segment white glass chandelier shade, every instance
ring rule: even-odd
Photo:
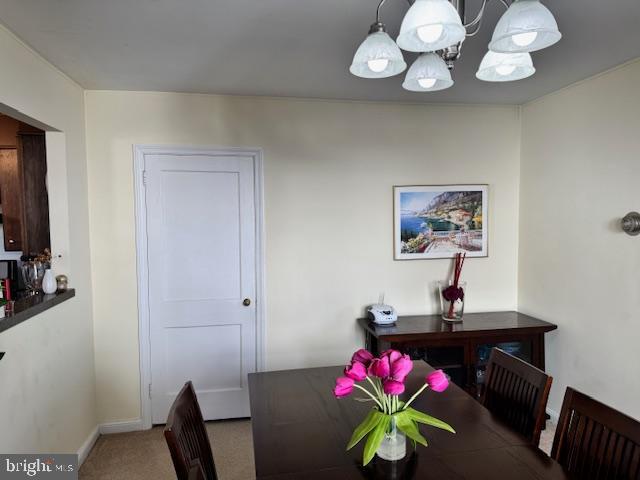
[[[489,51],[484,57],[476,74],[478,79],[490,82],[503,82],[519,80],[529,77],[536,72],[532,60],[530,53],[498,53]]]
[[[559,41],[562,37],[553,14],[538,0],[516,0],[508,9],[500,19],[495,28],[489,47],[490,51],[501,53],[520,53],[537,51],[550,46]]]
[[[432,52],[458,43],[464,40],[466,32],[456,8],[447,0],[416,0],[407,12],[403,20],[397,42],[398,46],[406,51],[419,52]]]
[[[403,83],[403,88],[410,91],[421,92],[426,92],[442,90],[451,87],[454,83],[452,79],[451,74],[445,62],[441,57],[434,53],[423,53],[410,67]]]
[[[370,33],[359,47],[354,56],[350,71],[355,76],[366,78],[384,78],[396,75],[404,71],[407,66],[403,58],[402,53],[397,45],[388,34],[382,31]]]

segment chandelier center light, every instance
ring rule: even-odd
[[[417,30],[418,37],[425,43],[433,43],[441,38],[444,30],[443,26],[439,24],[435,24],[433,25],[427,25],[419,27]]]
[[[371,71],[375,72],[376,73],[380,73],[387,69],[389,63],[389,59],[383,58],[379,58],[377,59],[372,59],[367,61],[367,64]]]
[[[496,71],[499,75],[506,76],[510,75],[515,71],[516,67],[515,65],[501,65],[496,67]]]
[[[516,34],[512,36],[513,43],[520,47],[526,47],[532,44],[536,39],[539,33],[535,32],[529,32]]]
[[[418,79],[419,86],[425,89],[429,89],[433,87],[437,81],[437,79],[433,78],[422,78]]]

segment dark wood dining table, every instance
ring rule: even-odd
[[[258,480],[373,479],[564,479],[569,478],[561,466],[537,448],[528,444],[525,438],[512,431],[462,389],[452,384],[443,394],[427,390],[413,404],[415,408],[445,421],[454,427],[456,434],[425,426],[419,427],[429,443],[428,447],[418,446],[415,451],[411,441],[407,445],[407,456],[402,461],[390,462],[375,458],[368,466],[362,466],[363,442],[347,453],[345,447],[354,429],[364,418],[371,406],[370,402],[356,401],[363,396],[355,392],[351,397],[336,399],[332,392],[336,377],[342,374],[342,367],[317,368],[249,374],[249,382],[256,475]],[[411,394],[421,385],[432,368],[424,362],[417,361],[407,381],[407,393]]]

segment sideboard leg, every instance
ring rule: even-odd
[[[378,341],[370,332],[366,332],[365,339],[365,348],[369,351],[375,355],[378,355]]]
[[[540,369],[544,371],[545,369],[545,353],[544,334],[539,334],[534,337],[533,342],[533,346],[535,361],[535,366]]]

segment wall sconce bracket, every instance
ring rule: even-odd
[[[630,212],[622,219],[621,224],[623,231],[632,236],[636,236],[640,234],[640,213],[636,212]]]

